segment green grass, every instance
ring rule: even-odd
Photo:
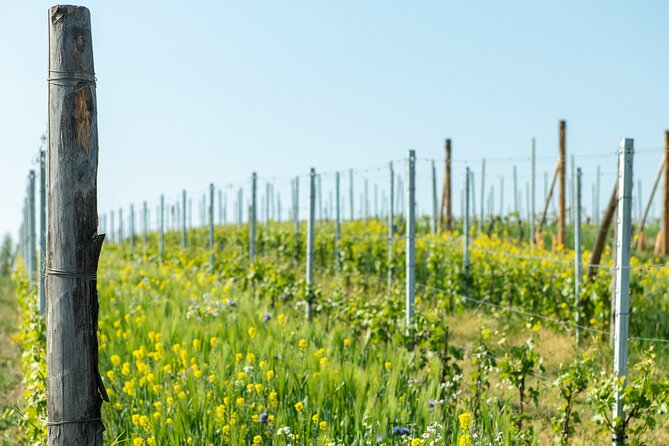
[[[561,365],[571,361],[580,349],[595,354],[598,370],[610,370],[612,353],[598,338],[587,338],[584,347],[576,350],[570,333],[562,327],[539,324],[538,320],[476,306],[461,299],[457,272],[461,249],[422,243],[417,256],[419,281],[451,290],[443,293],[418,291],[416,306],[416,330],[409,338],[404,333],[402,243],[397,243],[395,289],[386,289],[384,228],[372,221],[364,227],[357,222],[344,228],[344,234],[358,235],[342,242],[342,265],[334,268],[330,227],[321,225],[316,242],[316,310],[313,322],[304,321],[305,288],[303,256],[294,257],[292,228],[286,225],[258,229],[258,258],[252,267],[247,261],[245,228],[217,228],[218,251],[213,275],[208,264],[205,231],[191,231],[189,250],[179,249],[179,234],[168,234],[166,255],[162,262],[153,248],[144,251],[139,244],[133,253],[127,244],[104,246],[99,273],[100,322],[99,327],[100,369],[112,403],[103,405],[107,443],[119,436],[135,446],[155,444],[314,444],[366,444],[407,445],[424,435],[442,438],[433,444],[457,444],[463,433],[457,415],[472,410],[473,357],[469,351],[474,347],[481,325],[493,331],[488,348],[500,361],[511,347],[533,338],[546,370],[528,376],[528,385],[539,389],[538,404],[527,404],[528,421],[521,435],[515,431],[513,414],[518,410],[517,395],[494,369],[490,371],[490,387],[483,392],[481,413],[474,418],[477,432],[500,444],[548,444],[552,441],[551,418],[557,414],[560,398],[552,385]],[[566,262],[544,265],[480,252],[472,257],[477,297],[504,305],[525,306],[544,315],[572,320],[568,305],[562,309],[560,303],[572,303],[567,252],[552,255]],[[599,444],[611,436],[590,420],[594,412],[580,395],[577,408],[584,421],[577,427],[574,444]],[[522,256],[530,249],[507,242],[483,239],[477,242],[484,248],[510,250]],[[657,429],[640,438],[657,445],[667,442],[667,419],[661,419]],[[655,294],[663,282],[652,281],[643,285]],[[408,430],[407,437],[393,434],[399,426]],[[638,354],[631,346],[631,363]],[[150,238],[152,248],[156,246],[155,233]],[[599,278],[605,289],[607,279]]]

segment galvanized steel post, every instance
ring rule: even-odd
[[[355,219],[354,208],[354,180],[353,169],[349,169],[349,192],[350,198],[349,196],[350,202],[350,220],[354,220]]]
[[[160,256],[162,261],[164,258],[165,236],[165,228],[164,195],[161,194],[160,201]]]
[[[416,160],[415,150],[409,150],[407,162],[407,178],[408,176],[406,195],[407,193],[407,204],[406,251],[406,320],[405,322],[407,335],[411,328],[414,309],[415,289],[415,158]]]
[[[466,168],[465,183],[465,190],[464,194],[465,198],[464,203],[464,225],[463,229],[464,241],[464,267],[465,277],[467,278],[469,274],[470,260],[469,256],[470,222],[470,216],[469,212],[470,208],[470,187],[471,173],[469,167]]]
[[[310,172],[309,197],[309,213],[307,235],[307,251],[306,274],[306,317],[309,322],[312,318],[313,308],[313,273],[314,251],[314,234],[315,212],[315,188],[316,176],[315,169],[311,168]]]
[[[29,176],[29,196],[28,225],[29,231],[28,258],[30,285],[32,287],[37,285],[37,262],[36,229],[35,206],[35,171],[30,169]]]
[[[513,193],[514,213],[515,213],[517,218],[521,217],[520,216],[519,213],[518,192],[517,171],[517,167],[514,163],[513,168],[513,189],[514,195]]]
[[[575,318],[575,340],[578,345],[580,342],[580,332],[579,328],[581,304],[580,303],[580,290],[582,274],[581,219],[582,181],[582,172],[580,167],[576,169],[576,182],[574,218],[574,231],[575,275],[575,306],[574,310]]]
[[[252,172],[251,197],[251,202],[249,220],[250,231],[249,250],[249,254],[250,262],[253,263],[255,254],[256,242],[256,218],[257,210],[256,212],[257,184],[257,176],[256,172]]]
[[[393,259],[394,225],[394,170],[393,163],[389,162],[389,179],[388,214],[387,218],[388,232],[388,286],[389,290],[392,289]]]
[[[119,243],[122,243],[124,240],[123,212],[122,208],[119,208],[118,214],[119,218]]]
[[[113,243],[115,240],[115,215],[113,210],[111,211],[110,212],[110,232],[109,230],[111,242],[112,241]]]
[[[187,194],[185,188],[182,192],[182,205],[183,211],[181,217],[182,221],[181,222],[181,228],[182,232],[181,243],[182,248],[185,248],[187,245],[187,227],[186,223],[187,219]]]
[[[40,263],[39,296],[39,311],[42,316],[45,312],[45,307],[46,303],[45,298],[45,278],[44,274],[46,254],[46,206],[46,150],[40,150],[40,253],[39,255]]]
[[[431,165],[432,189],[432,211],[431,228],[431,232],[434,236],[437,232],[437,211],[438,213],[437,191],[436,168],[434,159],[432,160]]]
[[[365,178],[364,183],[364,199],[363,197],[364,208],[363,206],[364,212],[363,210],[365,220],[366,222],[369,218],[369,209],[368,188],[368,180],[369,179]]]
[[[530,204],[531,208],[530,225],[531,243],[535,243],[535,218],[536,213],[535,208],[536,181],[536,151],[535,138],[532,138],[531,163],[531,197]]]
[[[481,181],[480,198],[480,212],[478,226],[480,232],[483,228],[483,223],[485,212],[484,208],[485,198],[485,176],[486,160],[482,159]]]
[[[322,192],[322,181],[321,174],[317,174],[317,179],[318,185],[317,183],[318,199],[318,219],[319,221],[323,221],[323,213]]]
[[[214,269],[214,246],[215,242],[214,237],[214,203],[215,187],[213,183],[210,184],[209,217],[209,237],[210,259],[210,272],[213,273]]]
[[[340,228],[341,221],[340,220],[340,173],[338,170],[335,175],[335,239],[335,265],[338,269],[339,261],[339,254]]]
[[[146,249],[148,244],[148,206],[146,201],[144,201],[143,204],[143,248]]]
[[[615,326],[614,369],[618,378],[627,376],[629,320],[630,266],[631,224],[631,216],[633,177],[633,139],[621,139],[619,153],[618,180],[619,184],[615,274],[616,274],[615,300],[616,304]],[[612,418],[624,418],[624,397],[622,392],[616,392]],[[613,434],[612,445],[623,445],[625,441],[625,432],[621,429]]]
[[[135,221],[134,206],[132,203],[130,206],[130,220],[129,224],[130,228],[130,240],[131,250],[134,250],[135,246]]]

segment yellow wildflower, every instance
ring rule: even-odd
[[[460,436],[460,438],[458,444],[458,446],[473,446],[473,443],[471,437],[467,434]]]
[[[459,415],[459,421],[461,429],[466,430],[468,430],[472,423],[472,417],[471,413],[467,412],[465,412]]]

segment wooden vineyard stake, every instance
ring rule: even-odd
[[[558,200],[559,204],[558,211],[558,223],[556,244],[559,246],[564,245],[566,241],[566,199],[565,195],[566,189],[566,122],[562,119],[559,124],[559,191]]]
[[[659,241],[657,242],[658,248],[656,250],[656,254],[661,255],[665,255],[669,254],[669,173],[669,162],[663,162],[664,172],[663,186],[662,217],[662,224],[660,232],[658,235]],[[665,160],[669,160],[669,131],[665,131]]]
[[[445,139],[445,166],[444,181],[442,193],[441,209],[439,215],[440,220],[439,225],[444,231],[452,231],[452,193],[451,184],[452,180],[451,175],[451,139]]]
[[[103,400],[109,401],[98,370],[98,300],[96,288],[98,260],[105,235],[98,234],[97,191],[98,141],[97,128],[97,109],[90,16],[88,8],[71,6],[54,6],[49,11],[49,72],[48,229],[45,280],[47,310],[47,389],[48,445],[102,445],[103,426],[100,409]]]
[[[614,216],[617,204],[617,200],[618,182],[615,183],[607,208],[600,225],[597,238],[589,259],[588,266],[588,273],[587,277],[590,281],[595,275],[601,259],[606,239],[607,234]]]

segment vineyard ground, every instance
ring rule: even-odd
[[[533,327],[525,326],[524,322],[518,319],[494,317],[477,310],[464,310],[463,312],[448,317],[445,321],[450,330],[452,344],[460,346],[471,345],[476,339],[478,331],[476,327],[486,327],[494,331],[503,332],[507,345],[519,345],[531,336],[536,341],[536,351],[541,355],[546,372],[544,381],[538,383],[539,379],[531,376],[529,385],[539,384],[542,401],[555,401],[552,405],[545,403],[540,407],[528,405],[527,409],[539,444],[552,444],[555,436],[551,429],[551,416],[556,415],[560,400],[557,389],[552,386],[553,377],[557,376],[560,366],[568,364],[577,354],[572,335],[567,332],[559,332],[549,329],[541,329],[537,330],[538,326]],[[584,403],[584,398],[580,398],[578,408],[584,411],[583,422],[577,430],[572,441],[576,445],[602,444],[610,438],[610,433],[595,426],[589,418],[594,414]],[[517,393],[509,389],[507,384],[492,376],[489,397],[517,408]],[[657,430],[648,436],[659,444],[669,444],[669,419],[662,419],[659,424]],[[474,371],[471,361],[462,361],[463,374],[466,378]],[[610,348],[595,342],[586,350]],[[601,364],[601,368],[606,368],[607,364]]]

